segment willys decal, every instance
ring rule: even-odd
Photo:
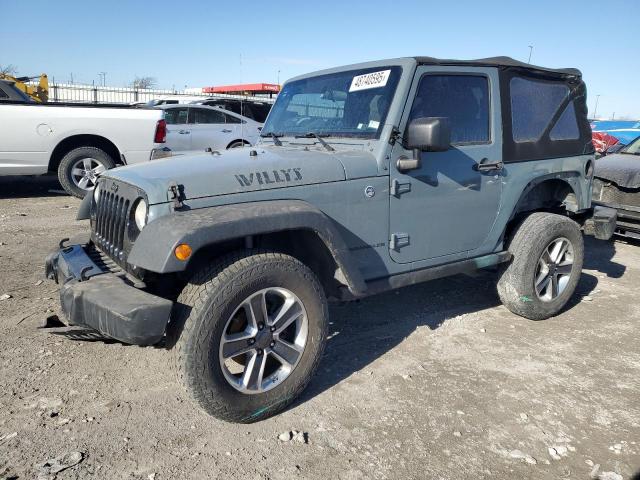
[[[303,180],[301,168],[290,168],[288,169],[284,169],[256,172],[252,172],[248,174],[235,174],[236,179],[242,187],[247,187],[252,185],[257,182],[257,184],[262,185],[278,183],[286,183]]]

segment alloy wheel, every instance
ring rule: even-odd
[[[83,158],[76,161],[71,168],[71,177],[75,185],[81,189],[88,190],[94,188],[97,182],[99,175],[106,171],[106,167],[98,160],[93,158]]]
[[[303,304],[293,292],[284,288],[274,287],[258,291],[245,299],[231,315],[224,328],[219,347],[219,360],[225,378],[232,387],[243,393],[251,394],[262,393],[277,386],[290,376],[302,356],[307,341],[308,329],[308,318]]]
[[[537,296],[543,301],[548,302],[553,300],[563,293],[569,282],[572,273],[574,257],[572,244],[567,238],[561,237],[552,241],[544,250],[538,261],[534,281],[534,285]]]

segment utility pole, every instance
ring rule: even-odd
[[[597,118],[597,110],[600,96],[602,95],[598,94],[596,96],[596,100],[594,109],[594,113],[593,117],[595,121]]]
[[[98,74],[101,79],[102,86],[106,86],[106,72],[99,72]]]
[[[278,70],[277,73],[277,85],[280,85],[280,76],[281,70]]]
[[[531,63],[531,59],[533,47],[533,45],[529,45],[528,47],[530,50],[529,54],[528,61],[527,63],[529,64]]]

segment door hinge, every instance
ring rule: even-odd
[[[396,143],[400,136],[400,132],[399,128],[394,126],[392,129],[389,139],[388,144],[393,145]]]
[[[390,194],[397,197],[404,193],[407,193],[411,191],[411,182],[403,183],[399,182],[397,179],[393,179],[391,183]]]
[[[389,246],[390,244],[390,249],[398,251],[401,248],[410,245],[410,237],[408,233],[393,233],[391,236]]]

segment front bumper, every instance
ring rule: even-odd
[[[60,300],[62,309],[70,325],[83,325],[97,330],[107,336],[129,344],[150,345],[158,343],[164,335],[173,303],[169,300],[156,296],[127,284],[123,278],[100,268],[88,255],[85,246],[79,244],[63,247],[48,256],[45,261],[46,276],[60,284]]]
[[[585,234],[590,235],[602,240],[609,240],[613,235],[616,229],[617,213],[615,209],[610,208],[598,205],[594,207],[584,221],[583,226]]]

